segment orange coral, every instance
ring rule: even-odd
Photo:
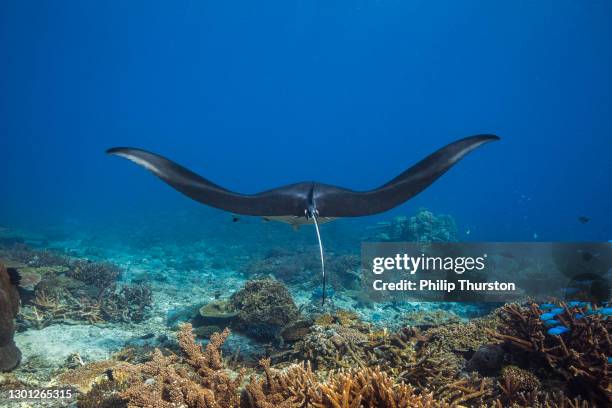
[[[271,408],[275,407],[290,408],[310,407],[315,408],[353,408],[358,407],[381,408],[411,408],[444,407],[450,406],[444,402],[436,401],[430,394],[424,393],[418,396],[410,385],[396,382],[378,368],[357,369],[330,373],[327,380],[321,383],[317,380],[309,365],[300,364],[292,366],[283,371],[271,370],[269,360],[261,360],[261,364],[265,371],[265,379],[259,381],[252,379],[250,384],[246,387],[241,407],[248,408]]]
[[[244,375],[243,370],[233,380],[224,369],[224,365],[220,348],[230,334],[228,328],[221,333],[214,333],[204,351],[195,341],[191,324],[183,324],[177,336],[179,345],[186,357],[185,361],[189,367],[179,364],[177,356],[164,356],[159,350],[155,350],[150,361],[138,366],[130,365],[122,368],[129,371],[141,380],[136,381],[126,390],[121,393],[121,397],[128,401],[128,407],[146,407],[159,408],[182,406],[193,408],[232,408],[238,406],[240,398],[238,391]]]

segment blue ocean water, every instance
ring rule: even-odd
[[[0,48],[3,54],[0,101],[2,168],[0,226],[59,224],[71,221],[127,222],[140,214],[164,212],[169,223],[175,213],[200,207],[130,164],[104,155],[106,147],[127,145],[146,148],[176,160],[217,183],[240,192],[253,192],[300,180],[315,180],[361,190],[382,184],[434,150],[455,139],[478,133],[496,133],[503,139],[474,153],[422,194],[382,218],[411,213],[422,207],[455,216],[465,240],[609,240],[612,236],[610,177],[612,137],[610,18],[612,7],[608,2],[545,1],[534,4],[507,2],[346,2],[269,2],[265,4],[192,2],[171,3],[135,1],[120,5],[71,1],[53,4],[7,1],[0,4]],[[585,225],[576,220],[581,214],[592,219]]]

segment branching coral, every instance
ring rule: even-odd
[[[213,335],[209,343],[204,350],[195,341],[190,323],[181,326],[178,336],[179,345],[186,357],[185,362],[187,366],[180,364],[178,357],[174,356],[164,356],[158,349],[154,352],[151,361],[141,365],[124,368],[123,378],[136,378],[130,387],[121,393],[121,397],[127,401],[129,407],[148,407],[159,408],[181,406],[192,408],[227,408],[239,406],[239,394],[238,390],[244,375],[242,370],[233,380],[225,370],[220,349],[229,334],[229,329]],[[118,371],[115,376],[122,374]]]
[[[33,249],[26,245],[21,243],[17,243],[11,247],[0,251],[0,257],[19,262],[28,266],[34,267],[55,266],[68,266],[70,263],[70,259],[59,252],[48,250],[39,250]]]
[[[118,362],[110,360],[103,360],[81,365],[74,369],[65,372],[59,375],[57,379],[60,384],[73,386],[80,392],[85,393],[89,392],[94,384],[105,379],[107,375],[107,371],[113,369],[118,369]]]
[[[104,319],[108,321],[135,322],[142,322],[146,317],[152,302],[152,293],[150,285],[142,283],[134,285],[124,285],[117,289],[113,288],[109,289],[107,295],[100,301],[102,315]]]
[[[71,269],[67,272],[67,276],[80,281],[97,288],[102,292],[107,288],[115,283],[121,277],[121,269],[117,266],[111,263],[105,262],[99,262],[77,261]]]
[[[560,375],[565,379],[570,390],[583,396],[593,404],[599,404],[605,406],[612,404],[612,388],[608,371],[609,364],[608,357],[612,355],[612,342],[608,333],[612,325],[612,321],[596,311],[589,311],[586,306],[570,307],[563,303],[554,319],[567,328],[567,332],[561,335],[550,334],[545,324],[544,312],[535,304],[525,305],[511,304],[503,307],[502,317],[503,321],[499,331],[490,333],[518,350],[528,353],[532,361],[544,361],[555,373]]]
[[[35,296],[30,305],[24,308],[19,316],[21,322],[27,326],[31,326],[37,328],[43,328],[54,322],[62,323],[68,321],[87,321],[91,323],[99,323],[104,321],[100,311],[101,304],[96,300],[84,297],[79,298],[72,296],[69,292],[61,290],[57,287],[52,295],[48,295],[46,292],[37,290]]]
[[[322,408],[351,408],[355,407],[388,408],[407,408],[444,407],[449,405],[442,402],[434,400],[431,395],[425,393],[418,395],[411,386],[403,383],[398,383],[378,368],[366,368],[335,372],[331,372],[323,382],[319,382],[309,366],[304,364],[294,365],[282,371],[272,370],[269,366],[269,360],[262,360],[262,364],[266,373],[263,380],[252,379],[245,389],[241,407],[246,408],[270,408],[274,407],[293,408],[305,407]]]
[[[97,264],[80,261],[64,276],[53,270],[47,271],[35,288],[33,296],[23,309],[19,317],[19,321],[22,326],[40,328],[56,322],[61,323],[68,321],[86,321],[91,323],[114,322],[140,322],[146,318],[152,301],[152,295],[150,287],[144,284],[134,285],[116,285],[115,281],[119,275],[119,269],[109,264]],[[102,273],[100,277],[94,276],[98,272]]]

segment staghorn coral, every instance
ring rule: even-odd
[[[128,285],[116,285],[114,281],[119,275],[119,269],[109,264],[95,264],[82,261],[77,261],[75,267],[67,272],[65,276],[60,274],[63,270],[41,267],[45,272],[40,281],[35,287],[34,292],[25,302],[18,319],[20,327],[42,328],[55,323],[62,323],[66,321],[86,321],[90,323],[117,322],[139,322],[147,318],[152,301],[152,293],[149,285],[144,284]],[[98,272],[102,273],[101,277],[93,276]]]
[[[393,370],[402,369],[397,377],[415,386],[420,390],[436,390],[444,386],[452,380],[458,378],[460,370],[460,360],[453,353],[441,351],[440,349],[426,348],[410,354],[408,360],[401,361],[393,367]]]
[[[21,326],[32,327],[39,329],[54,323],[64,323],[67,321],[86,321],[90,323],[100,323],[104,321],[101,314],[101,305],[99,301],[84,297],[79,298],[72,296],[69,292],[56,288],[50,296],[46,292],[37,290],[31,304],[23,308],[18,317]]]
[[[238,406],[240,398],[238,391],[245,372],[241,370],[233,380],[225,370],[220,348],[229,335],[229,330],[214,334],[204,350],[195,342],[191,324],[183,324],[177,336],[180,347],[185,356],[184,364],[180,364],[178,356],[164,356],[159,350],[155,350],[150,361],[137,366],[131,365],[123,369],[123,373],[117,372],[112,375],[131,379],[131,385],[119,395],[127,402],[128,407],[168,407],[183,406],[191,408],[229,408]]]
[[[265,341],[276,340],[282,328],[298,319],[299,311],[286,287],[281,283],[272,279],[249,280],[242,289],[231,296],[230,305],[232,309],[238,312],[233,326],[236,330],[256,339]]]
[[[140,322],[146,319],[152,302],[152,293],[150,285],[143,283],[132,285],[123,285],[117,289],[113,287],[108,289],[107,293],[100,303],[101,312],[104,320],[114,322]]]
[[[456,407],[586,408],[593,405],[579,398],[569,398],[561,393],[544,390],[535,375],[515,367],[506,367],[498,379],[452,372],[446,377],[438,375],[437,381],[420,379],[428,376],[442,364],[431,348],[421,347],[415,350],[413,345],[422,342],[426,335],[412,329],[405,329],[363,346],[364,354],[371,360],[364,360],[369,366],[328,371],[314,371],[309,361],[292,364],[281,370],[272,367],[270,359],[260,360],[264,375],[253,376],[244,384],[244,369],[236,374],[227,369],[220,348],[229,334],[229,329],[214,335],[205,349],[195,343],[191,325],[182,325],[177,336],[182,355],[167,354],[155,349],[148,361],[139,364],[120,362],[95,379],[89,392],[78,396],[79,407],[136,407],[275,408]],[[397,373],[397,368],[407,364],[417,368],[412,374],[407,372]],[[127,358],[134,361],[129,351]],[[425,350],[433,355],[424,355]]]
[[[241,395],[240,408],[272,408],[276,407],[285,408],[298,408],[306,405],[308,398],[306,394],[316,386],[317,380],[309,365],[305,368],[303,363],[290,366],[281,372],[270,368],[270,359],[261,359],[260,364],[265,371],[265,376],[263,380],[258,380],[256,377],[252,377],[249,383],[245,387]]]
[[[581,395],[593,405],[609,406],[612,402],[612,387],[608,371],[609,364],[608,357],[612,355],[612,342],[609,336],[609,331],[612,326],[612,321],[596,311],[590,312],[587,306],[570,307],[566,304],[561,304],[562,312],[556,315],[555,319],[568,328],[568,332],[562,335],[552,335],[547,333],[547,328],[542,317],[544,313],[536,304],[532,303],[527,305],[511,304],[503,306],[501,315],[503,322],[498,331],[490,333],[510,347],[510,351],[526,353],[524,360],[535,362],[544,362],[552,372],[563,378],[569,391]]]
[[[90,391],[93,385],[107,378],[107,372],[112,369],[118,369],[121,364],[116,361],[108,360],[103,360],[80,365],[74,369],[66,371],[58,376],[57,379],[58,383],[62,385],[69,385],[75,387],[80,393],[86,393]]]
[[[412,387],[402,382],[396,384],[388,375],[376,368],[366,368],[358,370],[351,370],[347,372],[342,372],[333,376],[320,386],[321,393],[314,396],[311,406],[322,408],[331,406],[341,408],[347,408],[356,406],[388,408],[405,408],[445,407],[450,405],[437,401],[429,394],[424,393],[417,395]]]
[[[495,338],[490,334],[491,330],[495,330],[500,323],[499,316],[499,311],[494,311],[493,313],[485,317],[472,320],[466,323],[459,323],[449,324],[431,328],[425,332],[426,341],[423,347],[431,347],[456,353],[469,353],[474,352],[480,348],[480,346],[493,343]]]
[[[430,394],[416,394],[412,387],[402,382],[398,383],[378,368],[369,368],[355,369],[330,373],[325,381],[319,382],[309,365],[299,364],[291,366],[282,371],[271,369],[269,360],[261,360],[265,373],[264,380],[251,379],[250,384],[246,386],[242,395],[241,408],[270,408],[274,407],[293,408],[307,407],[318,408],[332,407],[337,408],[367,407],[372,408],[406,408],[445,407],[450,405],[435,400]]]
[[[78,280],[96,288],[102,293],[105,289],[114,284],[121,276],[121,269],[117,266],[111,263],[105,262],[92,262],[80,260],[74,263],[73,267],[66,273],[66,276]]]

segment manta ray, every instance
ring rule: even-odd
[[[281,221],[297,227],[303,224],[314,224],[319,245],[323,285],[322,303],[325,303],[325,267],[324,254],[319,225],[339,218],[367,216],[385,212],[403,203],[423,191],[471,151],[488,142],[499,140],[498,135],[482,134],[461,139],[449,144],[426,157],[396,177],[377,188],[366,191],[357,191],[342,187],[311,181],[292,184],[253,194],[243,194],[231,191],[204,178],[184,167],[164,157],[139,148],[117,147],[108,149],[107,153],[123,157],[132,161],[150,171],[170,186],[197,202],[236,214],[262,217],[267,220]]]

